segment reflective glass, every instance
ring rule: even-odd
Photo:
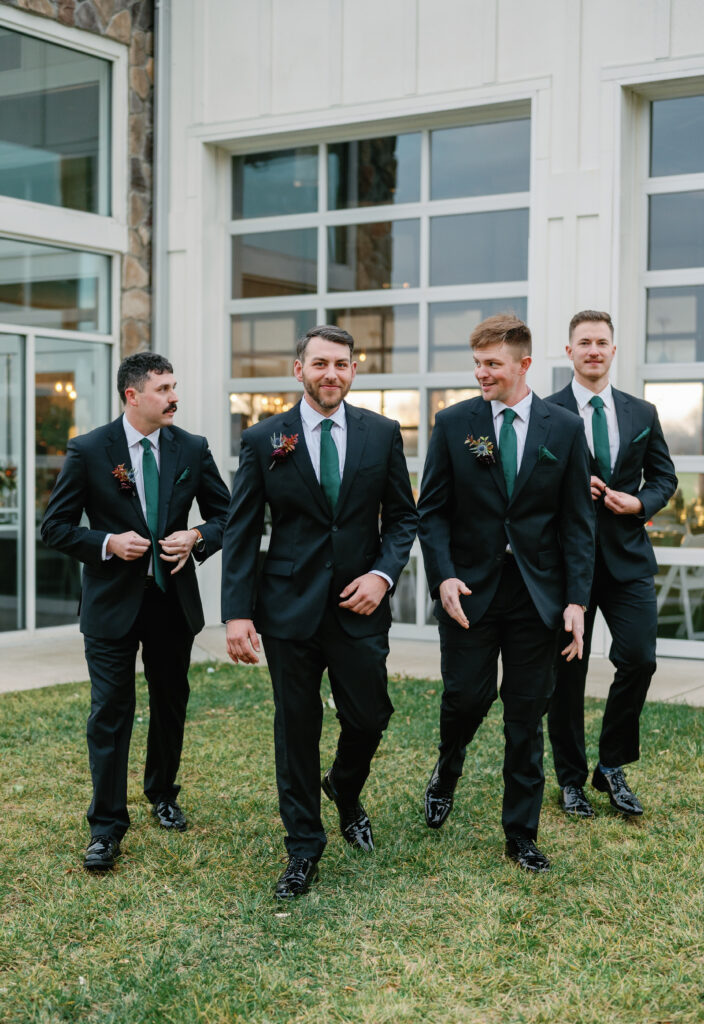
[[[398,305],[385,307],[368,307],[332,310],[328,314],[329,322],[347,330],[355,339],[355,357],[359,373],[418,372],[418,307],[414,305]]]
[[[664,363],[704,361],[704,285],[648,289],[647,296],[646,361],[650,363]]]
[[[0,632],[19,629],[25,627],[25,581],[23,569],[24,547],[24,515],[23,498],[27,489],[24,473],[24,373],[22,340],[17,336],[0,334]]]
[[[479,387],[465,387],[463,388],[454,388],[432,389],[428,391],[428,416],[429,436],[432,431],[437,413],[443,409],[480,395]]]
[[[301,399],[301,391],[288,391],[290,392],[241,394],[233,393],[229,394],[230,410],[230,448],[232,456],[239,456],[240,452],[242,432],[250,426],[281,412],[286,412]]]
[[[695,641],[704,641],[704,566],[678,565],[668,566],[664,564],[660,568],[655,580],[658,603],[658,637]]]
[[[704,266],[704,190],[688,192],[659,194],[650,196],[649,247],[648,269],[653,270],[697,267]]]
[[[512,313],[525,321],[527,308],[527,300],[525,297],[463,301],[430,304],[428,318],[429,352],[429,371],[472,371],[473,362],[469,345],[469,337],[474,328],[486,317],[502,313]]]
[[[109,185],[110,149],[110,62],[0,27],[0,195],[102,214],[110,214]]]
[[[238,378],[273,376],[285,376],[292,373],[296,343],[316,322],[316,313],[313,309],[275,313],[235,315],[231,317],[232,346],[231,355],[231,377]]]
[[[644,387],[644,397],[657,407],[660,420],[671,454],[676,455],[699,455],[704,453],[704,383],[695,381],[684,382],[645,382]]]
[[[400,423],[405,455],[408,457],[418,455],[419,393],[414,390],[358,390],[354,387],[346,399],[349,404],[376,412],[396,420]]]
[[[300,294],[315,292],[317,285],[317,229],[264,232],[232,236],[232,299]]]
[[[110,332],[110,258],[102,255],[0,238],[0,321],[40,328]]]
[[[420,133],[414,133],[333,144],[328,146],[328,209],[346,209],[384,204],[395,204],[418,201],[420,197]]]
[[[704,95],[655,101],[651,106],[651,139],[650,176],[662,176],[704,172]]]
[[[678,488],[666,507],[657,512],[645,526],[652,542],[655,546],[677,547],[704,547],[704,474],[678,472]]]
[[[318,151],[316,146],[264,152],[233,157],[232,166],[233,191],[232,202],[232,219],[295,214],[316,211],[318,206]]]
[[[431,218],[430,285],[445,285],[526,280],[528,270],[528,209],[510,210]]]
[[[419,283],[419,220],[410,220],[332,227],[328,228],[328,291],[347,291],[417,287]]]
[[[411,557],[401,573],[394,591],[390,598],[392,621],[398,623],[415,624],[416,618],[416,584],[418,568],[418,561],[417,557]]]
[[[530,119],[520,119],[436,130],[431,133],[431,199],[440,199],[527,191],[530,186]]]

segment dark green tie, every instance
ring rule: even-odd
[[[611,474],[611,463],[609,439],[603,400],[598,395],[589,399],[594,411],[592,418],[592,430],[594,454],[600,470],[603,481],[608,484]]]
[[[505,408],[503,412],[503,421],[499,438],[500,457],[509,499],[511,497],[517,474],[517,438],[513,422],[517,414],[513,409]]]
[[[147,523],[152,543],[152,557],[154,578],[156,583],[162,591],[166,590],[163,567],[159,557],[160,549],[157,542],[158,526],[159,482],[159,474],[150,440],[144,436],[141,441],[143,452],[142,470],[144,483]]]
[[[329,504],[331,510],[334,514],[338,498],[340,486],[339,458],[336,446],[331,435],[333,419],[325,419],[321,423],[320,468],[320,484]]]

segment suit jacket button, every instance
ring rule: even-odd
[[[337,525],[333,525],[332,528],[332,532],[338,532],[338,527]]]
[[[505,519],[505,525],[509,526],[511,522],[509,518]]]
[[[332,561],[326,561],[325,566],[325,568],[332,568]]]

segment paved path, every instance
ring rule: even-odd
[[[43,630],[30,642],[14,637],[0,637],[0,693],[84,680],[88,675],[83,653],[83,644],[81,634],[58,630]],[[648,695],[649,700],[686,703],[695,706],[704,706],[704,661],[667,658],[661,658]],[[433,642],[392,639],[388,667],[390,673],[422,678],[440,679],[440,658],[439,645]],[[195,640],[193,661],[225,660],[224,626],[213,626],[205,629]],[[606,697],[614,669],[606,659],[593,658],[590,664],[587,692],[590,696]]]

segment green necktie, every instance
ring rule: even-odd
[[[517,438],[513,422],[517,414],[513,409],[505,408],[503,412],[503,421],[499,438],[500,457],[509,499],[511,497],[517,474]]]
[[[320,484],[329,504],[332,513],[334,513],[338,498],[340,487],[339,458],[336,446],[331,435],[333,419],[325,419],[321,423],[320,466]]]
[[[593,407],[592,430],[594,453],[597,462],[604,482],[608,484],[611,474],[611,463],[609,439],[603,400],[599,396],[595,396],[590,399],[590,403]]]
[[[159,483],[159,474],[150,440],[145,437],[140,441],[143,449],[142,471],[144,484],[147,522],[152,543],[152,553],[153,571],[155,582],[162,591],[166,590],[163,567],[160,560],[160,550],[157,543],[158,525]]]

